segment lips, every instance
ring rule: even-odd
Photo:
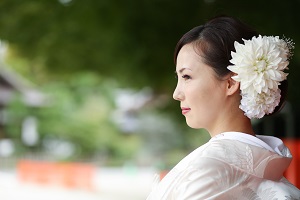
[[[189,108],[181,107],[182,113],[184,115],[188,113],[191,109]]]

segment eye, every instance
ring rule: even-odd
[[[186,80],[191,79],[191,76],[187,75],[183,75],[182,78]]]

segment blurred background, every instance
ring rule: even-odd
[[[211,17],[222,14],[232,15],[239,18],[253,27],[262,35],[277,35],[292,38],[296,45],[293,58],[289,67],[289,92],[287,104],[279,115],[260,120],[252,121],[258,134],[274,135],[284,139],[294,155],[294,160],[286,175],[290,181],[300,187],[300,124],[297,123],[300,117],[300,93],[299,89],[300,65],[300,36],[298,28],[300,24],[300,0],[281,1],[277,0],[228,1],[222,0],[191,0],[187,1],[171,0],[39,0],[0,0],[0,198],[4,200],[25,199],[101,199],[106,200],[121,199],[140,200],[145,199],[152,186],[154,173],[162,174],[169,169],[188,153],[208,140],[210,135],[203,130],[194,130],[187,127],[180,111],[179,104],[172,99],[172,93],[176,84],[174,76],[173,50],[180,37],[193,27],[202,24]]]

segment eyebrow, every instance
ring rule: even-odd
[[[193,71],[191,69],[187,68],[182,68],[179,70],[179,74],[180,74],[185,70],[187,69]],[[174,72],[177,74],[177,71]]]

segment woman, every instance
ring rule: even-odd
[[[300,191],[283,177],[283,173],[290,164],[292,156],[280,139],[269,136],[260,136],[255,134],[251,125],[250,118],[261,118],[266,115],[273,114],[280,110],[284,102],[286,91],[286,70],[292,53],[293,43],[289,40],[276,37],[259,36],[256,32],[238,20],[231,17],[221,16],[210,20],[205,24],[194,28],[185,34],[177,44],[175,51],[176,72],[178,76],[178,83],[173,95],[174,99],[180,101],[180,107],[188,125],[192,128],[205,128],[210,134],[212,138],[207,143],[195,150],[176,165],[150,194],[147,200],[173,200],[234,199],[240,200],[245,199],[300,199]]]

